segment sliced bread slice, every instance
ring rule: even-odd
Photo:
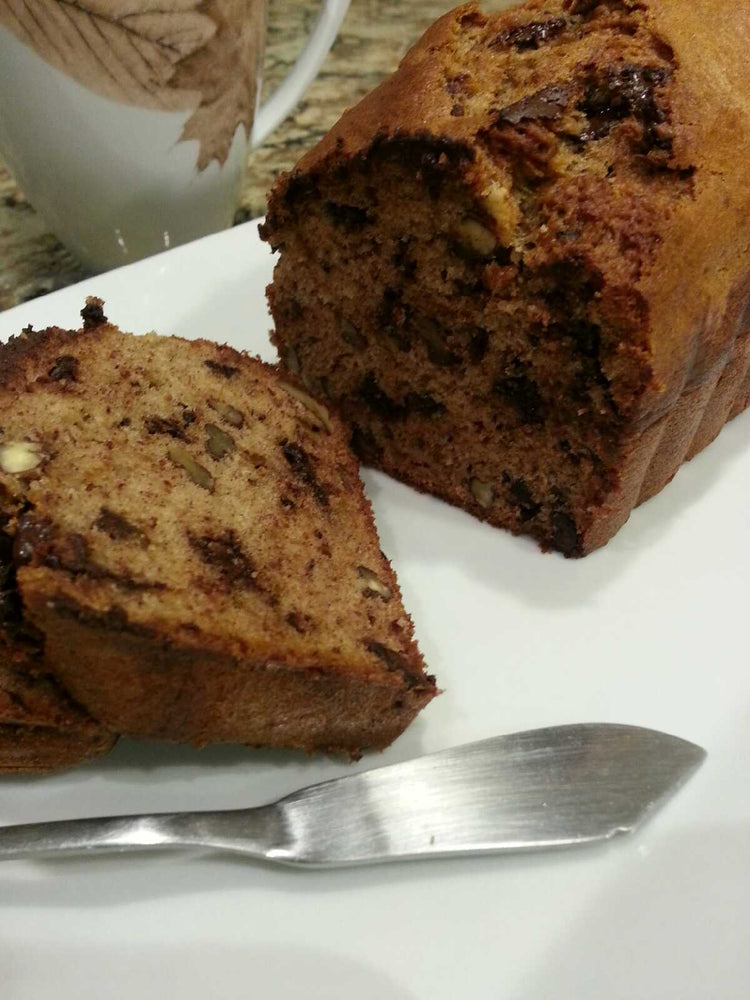
[[[83,709],[111,732],[203,744],[221,742],[359,754],[363,749],[386,747],[436,693],[434,678],[426,674],[393,571],[380,549],[372,515],[342,425],[288,376],[254,358],[209,341],[125,334],[106,321],[100,301],[91,299],[83,311],[84,329],[26,331],[0,349],[0,505],[12,543],[15,574],[25,619],[44,635],[44,666]]]

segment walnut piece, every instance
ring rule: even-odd
[[[283,360],[285,367],[294,374],[300,374],[300,363],[298,354],[293,346],[289,346],[286,351]]]
[[[214,399],[209,399],[208,402],[209,407],[219,414],[224,421],[237,428],[242,428],[244,424],[244,417],[243,413],[230,404]]]
[[[358,568],[358,574],[364,583],[363,592],[366,596],[378,596],[385,602],[390,601],[393,595],[391,588],[381,581],[368,567],[361,565]]]
[[[491,257],[497,249],[497,240],[495,236],[490,230],[474,219],[467,217],[456,225],[455,232],[459,240],[466,250],[475,256],[482,258]]]
[[[331,421],[327,410],[320,404],[311,397],[299,389],[287,383],[280,383],[280,388],[299,402],[317,419],[317,423],[321,424],[329,434],[332,429]]]
[[[494,502],[495,496],[495,491],[491,484],[486,483],[474,477],[470,483],[470,488],[473,495],[476,500],[483,508],[487,509],[491,507]]]
[[[30,471],[36,468],[44,461],[46,457],[42,451],[40,443],[26,441],[16,442],[11,441],[0,444],[0,469],[7,474],[19,474]]]
[[[233,438],[223,430],[215,425],[211,424],[206,424],[206,431],[208,435],[206,444],[206,448],[211,457],[217,460],[221,459],[234,451],[236,446]]]
[[[213,493],[214,483],[213,478],[208,470],[195,461],[187,450],[178,446],[169,449],[167,454],[169,458],[173,463],[182,467],[188,474],[193,482],[208,491]]]

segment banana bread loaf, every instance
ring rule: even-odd
[[[371,512],[341,424],[291,379],[282,381],[276,369],[214,342],[125,334],[106,322],[99,300],[88,300],[82,331],[26,331],[0,349],[0,506],[6,539],[12,539],[12,574],[7,574],[24,627],[36,642],[37,677],[28,670],[27,717],[10,718],[0,744],[0,757],[12,768],[15,752],[33,758],[33,734],[84,728],[86,735],[115,733],[196,743],[229,742],[359,754],[365,747],[382,748],[392,741],[436,692],[433,678],[425,674],[394,574],[380,550]],[[18,727],[54,716],[57,695],[70,712],[45,730]],[[12,675],[7,655],[5,689],[12,699],[22,668]]]
[[[354,107],[272,192],[262,234],[280,254],[269,296],[280,355],[316,395],[334,403],[351,425],[353,441],[363,460],[494,523],[572,556],[585,554],[611,539],[637,504],[654,495],[748,403],[750,351],[750,65],[750,5],[707,0],[531,0],[518,8],[487,16],[472,2],[441,18],[406,56],[396,74]]]

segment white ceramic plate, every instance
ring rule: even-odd
[[[658,728],[698,742],[709,750],[708,762],[639,835],[599,848],[550,855],[415,863],[326,873],[271,869],[226,858],[174,854],[7,864],[0,867],[0,992],[4,1000],[86,1000],[90,998],[242,998],[326,1000],[547,1000],[746,1000],[750,986],[747,903],[750,893],[750,686],[746,621],[750,583],[750,415],[730,423],[710,449],[681,470],[672,486],[636,512],[610,545],[582,561],[565,561],[377,474],[365,474],[385,550],[395,565],[425,656],[445,691],[389,751],[356,766],[370,767],[498,733],[567,722],[614,721]],[[252,223],[0,313],[0,339],[29,324],[75,326],[85,293],[102,295],[110,318],[126,329],[211,337],[273,358],[263,290],[271,274],[272,258]],[[107,760],[58,777],[0,781],[0,823],[135,811],[224,808],[260,803],[306,784],[352,771],[342,763],[232,748],[192,749],[122,741]]]

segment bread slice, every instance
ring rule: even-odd
[[[273,190],[262,235],[281,253],[269,293],[280,354],[319,398],[332,402],[350,423],[361,458],[490,522],[573,556],[586,554],[609,540],[637,505],[662,490],[684,461],[705,447],[750,398],[750,171],[737,168],[750,157],[750,5],[704,0],[529,0],[512,9],[486,14],[473,2],[443,16],[406,56],[395,74],[352,108]]]
[[[72,766],[106,753],[114,744],[116,737],[90,718],[45,671],[43,659],[43,638],[28,621],[24,621],[20,597],[18,593],[12,556],[12,540],[5,530],[0,530],[0,774],[39,772]]]
[[[393,571],[380,549],[371,511],[339,421],[273,367],[216,343],[124,334],[105,320],[100,300],[88,300],[82,331],[26,331],[0,349],[0,499],[13,549],[16,583],[25,619],[43,635],[43,667],[83,710],[110,732],[203,744],[223,742],[357,754],[389,744],[436,693],[434,679],[425,673]]]

